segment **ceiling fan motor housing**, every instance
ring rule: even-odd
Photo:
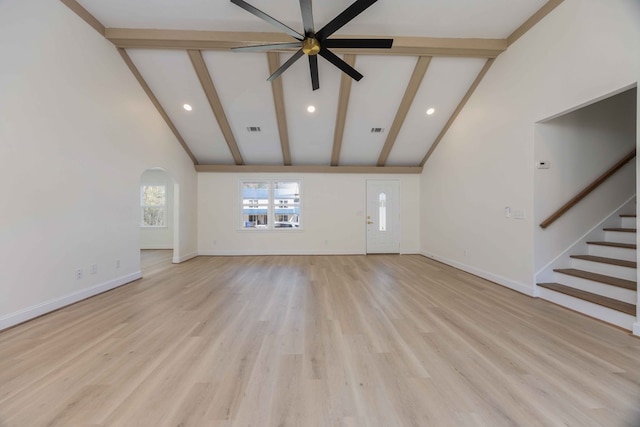
[[[318,41],[315,37],[308,37],[303,40],[302,45],[302,49],[305,54],[310,55],[317,55],[320,51],[321,47],[319,42]]]

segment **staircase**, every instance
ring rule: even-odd
[[[636,214],[632,215],[620,215],[620,226],[603,228],[604,241],[587,241],[587,255],[571,255],[570,267],[554,269],[553,283],[538,283],[539,297],[631,331],[636,318],[637,286],[636,277]]]

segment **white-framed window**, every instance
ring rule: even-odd
[[[241,202],[240,211],[240,219],[241,229],[301,229],[300,219],[301,197],[301,181],[293,179],[264,179],[260,180],[240,180],[240,198]]]
[[[167,227],[167,212],[166,208],[167,190],[165,185],[141,185],[141,227]]]

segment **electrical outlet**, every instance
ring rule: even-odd
[[[75,276],[76,276],[76,280],[78,280],[82,279],[83,275],[83,270],[80,268],[79,267],[76,271]]]
[[[536,165],[537,169],[549,169],[550,167],[550,163],[547,161],[538,161]]]
[[[118,258],[116,261],[116,269],[119,269],[121,264],[120,260]]]
[[[92,264],[91,267],[90,271],[92,275],[93,275],[97,274],[98,270],[98,265],[96,264]]]

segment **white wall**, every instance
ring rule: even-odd
[[[550,162],[550,169],[534,169],[534,224],[540,223],[636,147],[636,90],[635,88],[535,126],[535,144],[534,153],[536,161],[543,160]],[[535,271],[539,270],[635,194],[635,161],[632,161],[581,202],[546,229],[535,226]]]
[[[401,219],[401,253],[419,253],[419,175],[308,174],[290,174],[284,175],[266,174],[198,173],[198,250],[201,255],[236,254],[362,254],[366,252],[366,179],[400,179]],[[240,230],[240,215],[239,180],[244,179],[271,179],[275,178],[302,179],[302,210],[301,214],[302,230]]]
[[[48,0],[3,0],[0,4],[0,179],[3,194],[0,211],[0,329],[136,278],[140,276],[139,239],[139,185],[142,172],[152,167],[164,167],[180,185],[180,244],[177,250],[181,258],[196,252],[196,174],[190,161],[131,74],[114,47],[60,2]],[[75,270],[83,268],[83,278],[76,281]],[[98,265],[98,274],[89,274],[92,264]]]
[[[498,58],[426,165],[422,175],[421,196],[421,246],[423,252],[526,293],[534,294],[534,223],[533,219],[534,143],[535,123],[635,85],[640,77],[640,24],[640,3],[636,0],[566,0]],[[506,219],[503,212],[505,206],[525,210],[525,220]]]
[[[174,224],[174,182],[172,177],[162,170],[148,170],[143,173],[140,181],[140,185],[164,185],[166,188],[166,227],[140,227],[140,249],[173,249],[174,231],[173,222]]]

